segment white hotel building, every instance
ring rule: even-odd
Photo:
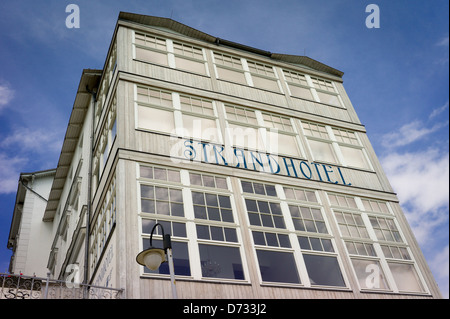
[[[398,201],[369,141],[367,134],[343,86],[342,72],[308,57],[272,53],[218,38],[169,19],[126,13],[120,13],[103,70],[83,70],[56,170],[21,176],[8,245],[14,252],[9,269],[13,273],[36,274],[64,280],[75,264],[84,283],[123,289],[124,298],[172,298],[167,262],[153,272],[136,262],[137,253],[148,248],[151,229],[157,221],[172,238],[176,288],[180,298],[442,298],[439,290],[407,222]],[[152,238],[155,245],[162,245],[159,227]]]

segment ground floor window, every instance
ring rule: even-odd
[[[245,279],[244,274],[240,251],[238,247],[232,247],[215,245],[199,244],[202,276],[205,277],[219,278],[243,280]]]
[[[293,253],[291,252],[272,251],[268,250],[256,249],[261,278],[263,282],[271,282],[288,283],[299,284],[301,283]]]

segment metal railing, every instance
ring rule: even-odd
[[[97,286],[51,279],[49,275],[45,278],[30,276],[11,274],[4,274],[0,273],[0,299],[119,299],[123,298],[123,289]]]

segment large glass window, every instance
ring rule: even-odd
[[[410,264],[399,263],[393,262],[388,262],[389,267],[391,271],[397,286],[400,291],[419,292],[423,292],[424,290],[417,273],[415,269],[414,265]]]
[[[337,260],[337,257],[333,256],[327,256],[317,255],[303,254],[303,256],[311,284],[313,285],[332,286],[345,287],[345,283]]]
[[[268,250],[256,249],[257,255],[260,272],[263,282],[270,282],[289,283],[300,284],[300,278],[298,274],[297,268],[294,256],[292,252],[272,251]]]
[[[384,290],[389,289],[389,287],[383,271],[380,264],[378,260],[352,258],[352,264],[359,284],[362,289],[380,289]]]
[[[244,273],[239,247],[234,247],[214,245],[199,244],[201,263],[202,276],[205,277],[220,278],[241,280],[245,280]]]
[[[174,271],[175,275],[184,276],[190,276],[191,274],[189,259],[188,242],[181,242],[172,240],[172,251],[173,255]],[[153,271],[144,266],[144,273],[155,274],[161,274],[170,275],[168,262],[163,262],[158,269]],[[153,247],[163,248],[162,240],[154,238],[153,236],[152,241]],[[143,238],[143,250],[147,249],[151,246],[148,238]]]

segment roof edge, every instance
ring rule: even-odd
[[[118,19],[119,20],[150,26],[163,27],[182,34],[186,36],[218,45],[222,45],[260,55],[271,58],[275,60],[288,63],[301,64],[318,71],[330,74],[341,78],[345,73],[323,63],[306,56],[272,53],[268,51],[256,48],[210,35],[169,18],[151,16],[126,12],[120,12]]]

